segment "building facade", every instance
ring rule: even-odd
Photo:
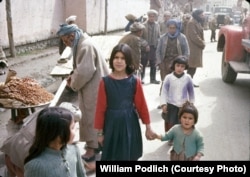
[[[87,31],[90,35],[103,33],[105,26],[105,7],[107,4],[107,31],[112,31],[122,29],[124,29],[128,21],[125,19],[125,15],[131,13],[139,17],[144,14],[149,10],[149,0],[77,0],[27,0],[23,1],[15,0],[11,0],[11,12],[12,30],[15,46],[18,46],[35,43],[48,40],[48,39],[57,38],[56,34],[60,24],[64,23],[66,18],[71,15],[76,15],[77,19],[76,21],[79,27]],[[1,44],[5,49],[9,47],[8,35],[8,31],[6,9],[6,4],[4,0],[0,4],[0,34]]]

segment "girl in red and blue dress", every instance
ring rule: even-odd
[[[154,138],[154,132],[151,130],[149,113],[140,79],[134,76],[134,68],[132,64],[131,49],[127,44],[119,44],[113,48],[109,62],[112,73],[104,77],[100,82],[97,101],[95,121],[94,126],[97,130],[98,141],[102,147],[101,160],[109,161],[122,160],[138,160],[142,155],[143,148],[141,130],[139,119],[141,119],[142,123],[146,125],[146,138],[150,140]]]

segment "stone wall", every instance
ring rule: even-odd
[[[54,46],[58,46],[59,40],[58,36],[53,38],[47,39],[39,41],[33,43],[29,43],[17,46],[15,46],[16,52],[17,55],[21,55],[27,53],[31,52],[29,51],[39,50]],[[8,58],[10,56],[10,52],[8,47],[3,49],[5,53],[5,54]]]

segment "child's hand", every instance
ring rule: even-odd
[[[151,137],[154,138],[152,140],[158,139],[161,140],[161,138],[162,138],[160,134],[154,133],[155,134]]]
[[[156,134],[156,139],[157,139],[161,140],[162,138],[163,137],[159,134]]]
[[[200,157],[199,156],[195,156],[193,159],[193,161],[200,161]]]
[[[193,159],[193,161],[200,161],[200,159],[202,155],[203,154],[200,153],[196,154],[196,155]]]
[[[153,133],[151,141],[152,140],[158,139],[156,138],[159,136],[155,133]]]
[[[167,105],[162,105],[162,111],[163,113],[167,113]]]

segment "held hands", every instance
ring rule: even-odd
[[[150,140],[161,139],[161,135],[159,135],[156,133],[151,129],[150,125],[146,125],[146,133],[145,133],[147,140]]]
[[[145,135],[148,141],[149,140],[154,140],[155,138],[155,133],[151,128],[149,124],[146,125],[146,130]]]

